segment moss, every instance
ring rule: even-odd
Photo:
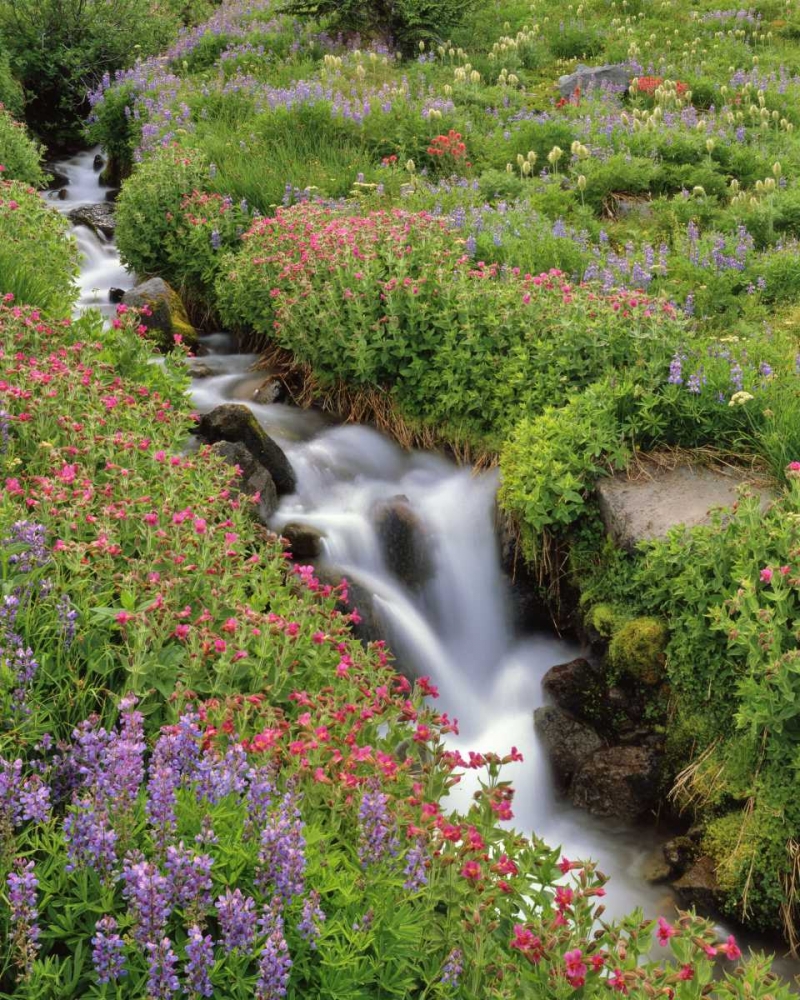
[[[595,630],[603,638],[610,639],[620,623],[620,618],[619,614],[613,605],[605,603],[600,603],[591,608],[586,617],[586,621],[587,625]]]
[[[667,630],[659,620],[651,617],[641,617],[627,621],[614,631],[609,647],[608,655],[610,664],[617,669],[648,685],[654,685],[660,683],[664,675],[664,652],[667,640]]]
[[[743,871],[749,867],[755,845],[750,842],[749,829],[751,825],[741,811],[736,810],[711,820],[706,828],[702,843],[703,851],[713,859],[720,888],[727,892],[737,890],[740,886]]]

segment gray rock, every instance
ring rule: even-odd
[[[164,350],[169,350],[173,345],[175,335],[180,335],[184,343],[193,346],[197,341],[197,332],[190,322],[184,306],[179,296],[163,279],[156,277],[141,283],[134,288],[125,292],[123,302],[127,305],[140,309],[146,306],[151,310],[151,315],[142,317],[142,322],[154,335],[159,347]]]
[[[192,378],[197,379],[212,377],[218,374],[217,370],[205,362],[201,358],[193,357],[187,359],[187,368],[189,373]]]
[[[570,789],[570,799],[576,807],[583,808],[596,815],[616,817],[628,821],[635,820],[655,807],[658,801],[661,755],[653,749],[645,747],[617,746],[599,750],[585,760],[574,777]]]
[[[58,190],[57,195],[58,200],[63,201],[67,199],[69,193],[67,188],[65,187]]]
[[[322,547],[323,532],[311,525],[298,522],[290,522],[281,529],[281,535],[287,539],[292,556],[297,560],[316,559],[321,555]]]
[[[197,433],[209,443],[224,441],[242,443],[253,456],[266,468],[275,484],[279,496],[296,492],[296,476],[284,452],[261,427],[254,415],[247,407],[241,404],[222,404],[200,418]]]
[[[113,204],[117,202],[120,193],[119,189],[114,188],[106,191],[104,201]]]
[[[71,210],[68,214],[69,219],[76,225],[83,225],[107,237],[113,237],[116,225],[113,205],[106,203],[90,205],[79,206]]]
[[[125,294],[125,289],[113,287],[109,289],[109,301],[112,303],[118,303],[122,302]]]
[[[678,877],[682,875],[692,865],[698,854],[698,848],[694,841],[688,836],[678,836],[665,843],[662,850],[663,856],[670,869],[671,877]]]
[[[589,662],[581,657],[567,663],[550,667],[542,680],[542,688],[546,695],[561,708],[581,718],[597,718],[605,695],[605,689],[601,679]]]
[[[572,97],[577,88],[583,96],[589,91],[602,87],[624,92],[629,88],[633,75],[628,68],[620,64],[608,64],[596,67],[589,67],[579,63],[573,73],[560,77],[556,83],[561,97],[567,100]]]
[[[248,496],[259,496],[257,511],[258,518],[265,526],[277,509],[279,501],[275,484],[269,472],[262,463],[258,461],[249,449],[241,442],[220,441],[213,444],[211,450],[228,464],[240,468],[240,475],[236,490]]]
[[[716,912],[723,898],[723,894],[718,883],[713,860],[706,855],[698,859],[681,878],[673,883],[674,888],[687,906],[692,906],[702,913],[710,914]]]
[[[645,862],[643,866],[641,874],[645,881],[651,884],[658,884],[666,882],[671,878],[673,874],[669,865],[665,859],[661,848],[657,848]]]
[[[105,161],[101,154],[97,153],[93,160],[93,169],[96,171],[101,171],[105,165]]]
[[[48,190],[58,190],[69,186],[69,177],[65,174],[57,169],[55,165],[51,163],[46,163],[43,165],[46,172],[50,177],[47,186]]]
[[[374,516],[377,534],[382,546],[387,566],[397,578],[411,588],[421,586],[432,574],[433,568],[428,549],[424,528],[405,496],[397,496],[375,507]]]
[[[619,546],[633,550],[640,542],[663,538],[671,528],[681,524],[689,528],[709,522],[712,509],[732,507],[739,500],[739,488],[749,482],[743,473],[723,472],[704,467],[684,465],[668,470],[653,468],[652,476],[631,480],[622,473],[598,480],[596,484],[602,518],[607,531]],[[771,491],[751,484],[750,488],[761,498],[762,509],[766,508],[775,496]]]
[[[278,377],[270,376],[264,380],[256,389],[253,395],[254,402],[263,405],[267,405],[277,403],[283,401],[286,396],[286,389],[282,381]]]
[[[560,784],[565,786],[585,760],[604,746],[604,741],[591,727],[579,721],[557,706],[544,706],[534,710],[534,723],[536,731],[551,763],[557,779]]]

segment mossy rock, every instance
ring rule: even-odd
[[[619,615],[615,608],[610,604],[603,603],[593,606],[586,616],[586,624],[593,629],[603,638],[607,639],[611,638],[615,630],[619,624]]]
[[[179,336],[184,344],[193,347],[197,344],[198,336],[197,330],[192,326],[180,296],[162,278],[153,278],[138,285],[124,294],[123,301],[126,305],[141,309],[146,306],[152,313],[148,316],[143,316],[142,321],[149,331],[158,348],[163,351],[170,351],[174,344],[175,337]]]
[[[610,665],[649,686],[654,686],[662,682],[664,676],[665,650],[667,639],[667,630],[659,620],[651,617],[641,617],[627,621],[614,631],[609,646],[608,654]]]

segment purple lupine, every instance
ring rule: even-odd
[[[172,948],[170,939],[165,936],[157,943],[148,940],[145,944],[148,962],[148,1000],[167,1000],[177,992],[180,986],[176,971],[178,961],[177,956]]]
[[[117,922],[112,916],[108,915],[97,921],[95,928],[96,934],[90,939],[93,946],[92,953],[92,959],[98,983],[103,984],[116,981],[127,974],[125,969],[124,942],[117,932]]]
[[[74,640],[77,626],[78,612],[71,602],[69,595],[65,594],[59,600],[56,609],[61,632],[62,648],[65,653],[69,650]]]
[[[292,961],[284,934],[284,924],[280,906],[280,900],[276,898],[270,907],[266,908],[258,923],[266,938],[258,958],[258,978],[256,984],[256,1000],[279,1000],[286,996],[292,965]]]
[[[452,986],[454,988],[458,987],[463,969],[463,955],[461,950],[456,947],[451,950],[447,958],[442,971],[440,982],[443,984]]]
[[[210,974],[214,967],[214,947],[213,940],[210,935],[203,936],[199,926],[195,924],[188,929],[188,941],[185,947],[187,959],[185,968],[186,976],[185,991],[194,996],[209,997],[213,995],[213,986],[210,978]]]
[[[211,904],[211,893],[212,881],[210,873],[214,861],[208,854],[196,854],[181,842],[177,847],[172,845],[167,848],[165,866],[171,880],[174,902],[193,918],[199,920]]]
[[[742,391],[744,378],[743,377],[743,372],[741,367],[737,362],[730,366],[730,379],[734,392]]]
[[[160,940],[163,934],[172,909],[171,888],[168,879],[161,874],[155,865],[147,861],[126,857],[123,863],[122,877],[124,882],[123,895],[128,901],[130,911],[135,921],[134,938],[141,944]]]
[[[24,520],[13,523],[9,533],[3,541],[3,545],[19,547],[19,551],[12,553],[8,559],[9,564],[15,567],[20,573],[27,573],[46,564],[50,558],[46,545],[46,529],[44,525]]]
[[[247,835],[259,835],[267,820],[272,801],[273,793],[272,774],[268,767],[250,768],[248,775],[248,785],[245,799],[247,811],[247,820],[245,830]]]
[[[696,394],[700,394],[702,390],[702,386],[707,382],[702,367],[696,372],[691,374],[688,379],[686,384],[686,388],[689,393]]]
[[[0,756],[0,833],[4,841],[10,838],[11,833],[21,820],[22,812],[22,805],[20,799],[20,789],[23,783],[22,774],[22,762],[20,758],[11,763]]]
[[[168,838],[176,831],[177,821],[175,812],[177,797],[177,788],[181,778],[170,766],[159,766],[150,770],[147,791],[146,811],[151,828],[154,843],[160,851],[166,850]]]
[[[210,235],[210,241],[212,249],[216,251],[220,249],[222,242],[221,236],[218,230],[214,229]]]
[[[241,793],[246,788],[246,777],[249,767],[246,751],[239,743],[228,746],[223,758],[211,751],[204,753],[197,763],[191,776],[194,782],[197,796],[213,805],[232,793]]]
[[[35,874],[33,861],[26,862],[21,857],[15,860],[15,870],[7,875],[8,897],[12,932],[11,941],[15,954],[15,960],[25,977],[30,976],[39,948],[38,940],[40,933],[38,922],[37,897],[38,880]]]
[[[7,450],[10,436],[10,414],[4,409],[0,408],[0,455],[4,454]]]
[[[317,946],[316,942],[320,932],[320,925],[326,921],[326,915],[320,905],[320,895],[316,890],[312,890],[305,898],[303,904],[301,919],[297,926],[298,935],[309,943],[311,949],[316,950]]]
[[[410,848],[406,856],[406,864],[403,872],[406,877],[403,888],[409,892],[419,892],[428,882],[426,871],[428,858],[424,847],[419,842]]]
[[[283,796],[278,810],[273,812],[261,833],[261,848],[259,852],[259,868],[256,882],[264,893],[270,887],[287,901],[304,892],[305,848],[304,827],[294,793],[290,790]]]
[[[362,867],[366,868],[371,864],[377,864],[389,857],[396,856],[398,843],[388,806],[389,796],[375,787],[364,791],[359,811],[359,857]]]
[[[240,888],[232,891],[228,888],[224,895],[219,896],[215,903],[222,936],[223,946],[227,954],[237,949],[243,952],[249,952],[255,939],[256,921],[256,905],[253,898],[242,894]]]
[[[67,846],[67,863],[64,869],[69,872],[85,868],[92,869],[107,877],[112,871],[117,861],[116,852],[117,834],[111,825],[106,811],[102,808],[98,808],[92,798],[84,796],[74,804],[70,813],[64,820],[63,831]]]
[[[683,383],[682,370],[683,357],[680,353],[676,353],[673,357],[670,366],[668,381],[669,384],[680,385]]]
[[[39,775],[33,775],[25,780],[19,793],[20,818],[24,822],[28,821],[39,824],[45,823],[49,820],[51,812],[50,795],[50,788]]]

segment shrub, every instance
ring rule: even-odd
[[[29,136],[23,124],[15,120],[9,111],[0,104],[0,163],[2,178],[6,180],[17,180],[35,187],[43,187],[46,179],[41,166],[41,149]]]
[[[67,237],[67,221],[40,198],[34,189],[19,182],[0,180],[0,287],[0,293],[20,303],[34,304],[54,315],[62,315],[69,312],[77,291],[74,281],[78,271],[78,251],[73,239]]]
[[[463,21],[475,6],[475,0],[380,0],[310,0],[287,0],[281,10],[298,17],[329,18],[336,29],[344,31],[357,31],[367,36],[389,39],[407,55],[416,54],[420,42],[440,41],[446,38],[449,32]]]

